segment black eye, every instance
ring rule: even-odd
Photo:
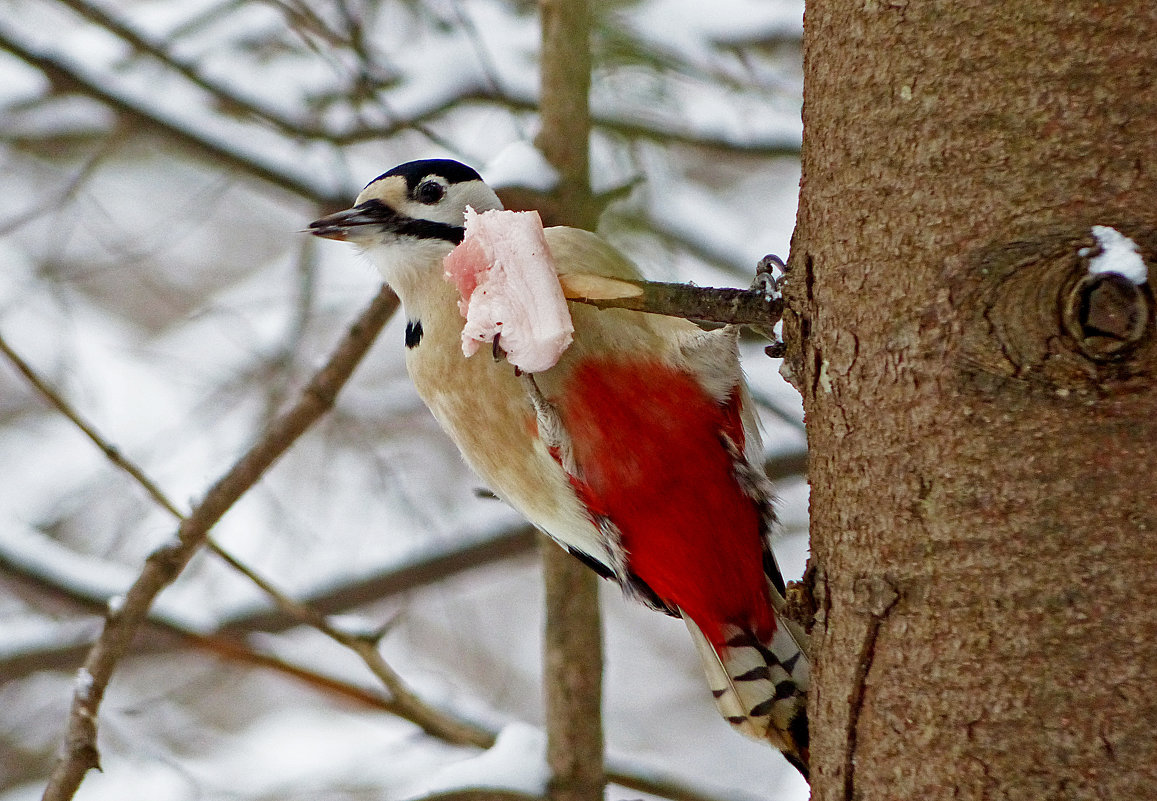
[[[434,180],[425,180],[417,186],[413,194],[414,199],[418,202],[427,205],[432,205],[440,201],[445,195],[445,187],[440,183]]]

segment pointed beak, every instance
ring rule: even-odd
[[[392,230],[396,225],[398,215],[394,210],[377,200],[371,200],[357,206],[335,213],[311,222],[308,227],[309,233],[319,237],[342,241],[347,241],[352,238],[358,238],[359,233],[363,235],[370,234],[368,230],[358,231],[368,226],[376,226],[380,229]]]

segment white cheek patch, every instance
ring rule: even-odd
[[[465,239],[444,260],[445,276],[460,291],[459,309],[466,321],[462,336],[462,350],[467,357],[473,355],[483,343],[492,343],[498,337],[509,363],[527,373],[541,372],[555,365],[572,340],[574,328],[538,213],[492,210],[479,213],[467,208],[465,219]]]

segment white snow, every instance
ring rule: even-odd
[[[488,185],[496,189],[515,186],[527,188],[542,192],[551,192],[559,181],[559,174],[541,152],[530,141],[520,140],[506,146],[492,159],[486,163],[481,171]]]
[[[138,570],[103,559],[78,553],[48,537],[28,529],[14,527],[5,531],[0,540],[0,552],[5,560],[19,566],[24,574],[44,576],[50,584],[68,588],[76,594],[90,601],[114,605],[113,599],[123,594],[135,578]],[[216,618],[212,611],[193,604],[174,602],[170,595],[162,594],[152,608],[156,615],[188,629],[199,631],[210,631],[216,626]]]
[[[441,759],[461,753],[461,749],[430,747],[414,736],[413,724],[400,724],[386,717],[331,710],[287,707],[256,720],[237,736],[232,747],[210,759],[192,759],[182,764],[201,786],[228,788],[213,798],[233,797],[297,798],[332,797],[323,792],[315,795],[302,791],[326,782],[366,789],[366,795],[378,795],[382,786],[409,785],[436,770]]]
[[[361,615],[351,614],[328,615],[325,620],[332,628],[349,636],[362,639],[375,639],[381,636],[383,629],[383,623]]]
[[[75,674],[75,689],[78,696],[87,700],[91,694],[94,684],[94,678],[86,667],[80,667]]]
[[[19,566],[25,574],[45,576],[54,584],[72,588],[77,594],[91,599],[104,601],[123,592],[132,582],[134,572],[127,567],[79,554],[55,541],[31,530],[12,527],[5,531],[0,541],[0,553],[6,561]]]
[[[110,597],[106,605],[109,616],[117,616],[123,608],[125,601],[125,596],[118,594]]]
[[[1135,242],[1110,226],[1094,225],[1091,230],[1099,246],[1099,252],[1092,256],[1094,248],[1084,248],[1079,251],[1080,256],[1089,258],[1088,270],[1090,274],[1118,273],[1136,285],[1145,284],[1148,280],[1148,270]]]
[[[525,794],[532,797],[544,797],[550,774],[545,758],[546,734],[536,727],[521,723],[510,723],[501,730],[494,745],[480,755],[447,765],[421,783],[406,798],[414,799],[459,790],[486,788],[502,789]]]
[[[4,621],[0,634],[0,660],[5,660],[41,650],[49,650],[65,646],[89,644],[94,640],[99,630],[99,622],[94,619],[76,620],[58,622],[44,616],[38,615]],[[0,694],[0,709],[3,709],[3,696]]]
[[[553,366],[571,342],[574,329],[538,213],[494,210],[479,214],[469,209],[466,215],[464,241],[445,258],[446,278],[457,286],[461,296],[459,308],[466,320],[462,336],[462,351],[468,357],[476,353],[482,343],[493,342],[497,337],[509,363],[528,373],[541,372]]]

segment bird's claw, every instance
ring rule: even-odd
[[[777,256],[772,253],[763,257],[757,265],[755,277],[751,286],[751,290],[760,293],[768,301],[781,298],[780,280],[786,269],[784,262]]]

